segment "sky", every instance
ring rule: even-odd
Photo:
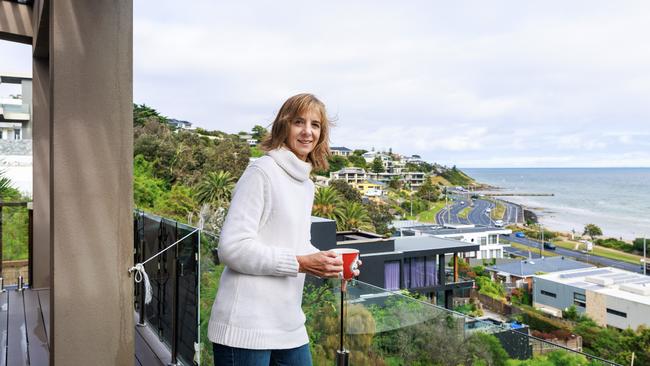
[[[389,150],[405,155],[418,154],[430,162],[463,167],[587,167],[650,166],[650,28],[650,2],[644,1],[410,1],[406,2],[384,1],[230,1],[194,0],[190,2],[141,0],[134,2],[134,101],[152,106],[166,116],[189,121],[199,127],[235,133],[250,130],[255,124],[269,126],[281,104],[290,96],[302,92],[312,92],[326,104],[331,117],[337,121],[331,136],[331,145],[370,150]],[[0,42],[0,70],[29,72],[29,47]]]

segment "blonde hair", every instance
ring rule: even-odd
[[[262,150],[269,151],[283,146],[288,137],[291,124],[297,117],[308,111],[317,111],[320,116],[320,122],[321,122],[319,139],[315,147],[307,156],[307,161],[311,163],[314,170],[322,170],[326,171],[329,169],[328,158],[330,156],[329,141],[329,133],[330,121],[327,115],[326,109],[324,104],[312,94],[302,93],[291,97],[284,102],[272,124],[271,133],[265,136],[260,146]]]

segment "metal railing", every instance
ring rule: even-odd
[[[149,276],[153,294],[150,304],[145,304],[144,283],[136,284],[134,296],[134,306],[139,315],[138,325],[151,327],[157,333],[159,340],[169,347],[171,354],[171,364],[176,365],[180,363],[187,365],[194,364],[195,353],[199,340],[199,254],[200,231],[197,231],[180,242],[174,247],[145,264],[145,269]],[[196,230],[196,228],[168,219],[138,211],[134,215],[134,263],[142,263],[180,239]]]

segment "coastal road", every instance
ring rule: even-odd
[[[641,264],[633,264],[615,260],[590,254],[557,247],[553,252],[558,255],[568,257],[592,264],[596,265],[613,267],[637,273],[642,273]],[[540,243],[537,241],[526,238],[517,238],[514,234],[509,236],[507,240],[531,247],[531,250],[535,252],[539,255]],[[524,256],[528,256],[527,251]],[[516,249],[514,248],[510,248],[509,250]]]
[[[474,200],[474,205],[473,210],[469,213],[468,218],[469,223],[477,225],[488,226],[493,226],[493,223],[486,211],[487,208],[493,209],[495,205],[492,202],[480,199]]]
[[[510,254],[526,258],[529,258],[529,256],[534,259],[539,258],[541,257],[538,251],[533,250],[527,251],[520,249],[512,247],[504,247],[504,251],[506,254]]]

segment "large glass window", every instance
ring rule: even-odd
[[[385,288],[389,290],[399,290],[399,279],[400,265],[399,261],[390,261],[385,263]]]
[[[627,318],[627,314],[624,312],[623,312],[616,310],[608,308],[606,309],[607,313],[615,315],[620,317]]]
[[[497,244],[497,235],[495,234],[491,234],[490,236],[489,234],[488,243],[491,244]]]
[[[548,291],[542,290],[541,289],[541,294],[547,296],[554,298],[555,298],[558,296],[554,293]]]
[[[586,307],[586,298],[584,294],[576,293],[574,293],[574,304],[577,306],[584,308]]]
[[[436,271],[436,261],[434,257],[416,257],[412,258],[408,258],[404,260],[403,275],[405,288],[418,288],[434,286],[438,284],[438,281]]]

